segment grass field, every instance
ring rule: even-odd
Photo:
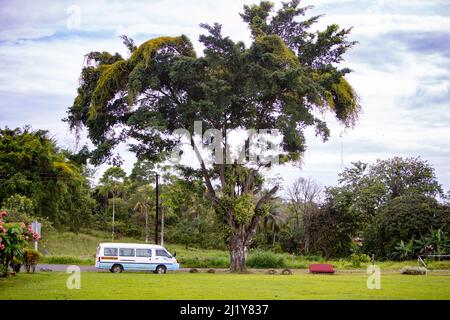
[[[0,280],[0,299],[220,299],[340,299],[450,299],[450,274],[444,275],[412,276],[396,274],[383,274],[381,280],[381,290],[369,290],[366,286],[367,276],[363,273],[324,275],[313,275],[304,273],[291,275],[239,274],[174,273],[163,275],[157,275],[149,273],[126,273],[118,274],[90,272],[81,273],[81,289],[66,289],[66,282],[69,275],[62,272],[40,272],[35,274],[22,273],[16,276]]]

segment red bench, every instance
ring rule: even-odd
[[[332,274],[335,272],[332,265],[330,264],[310,264],[309,267],[309,272],[312,273],[323,273]]]

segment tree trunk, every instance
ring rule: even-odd
[[[230,244],[230,272],[237,272],[242,273],[247,271],[245,264],[245,260],[247,257],[247,253],[248,249],[245,245],[243,237],[239,235],[233,235]]]
[[[240,229],[239,232],[235,233],[231,235],[229,246],[230,258],[230,272],[237,273],[242,273],[246,272],[246,267],[245,263],[247,255],[248,250],[247,246],[245,242],[245,234]]]

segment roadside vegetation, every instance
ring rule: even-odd
[[[40,251],[46,253],[40,258],[40,263],[51,264],[93,265],[96,249],[99,243],[108,241],[109,233],[97,231],[76,234],[70,232],[52,233],[40,242]],[[247,260],[248,268],[264,269],[277,268],[307,269],[310,263],[331,263],[336,269],[364,270],[371,262],[369,258],[361,262],[356,262],[352,257],[328,259],[318,255],[299,255],[288,253],[275,253],[270,250],[252,249]],[[226,250],[186,247],[178,244],[165,244],[166,248],[172,253],[176,252],[182,268],[218,268],[225,269],[229,268],[229,256]],[[392,270],[398,270],[406,266],[418,266],[418,260],[394,261],[374,261],[381,269]],[[430,270],[450,269],[450,260],[439,261],[435,260],[425,260]],[[130,242],[145,243],[140,239],[124,237],[117,239],[117,242]]]

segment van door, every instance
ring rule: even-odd
[[[172,264],[173,260],[173,257],[164,249],[156,249],[154,250],[155,254],[155,257],[154,262],[155,260],[157,264],[162,264],[166,265],[168,264]]]
[[[136,258],[135,256],[136,262],[136,267],[143,270],[149,270],[153,271],[155,266],[152,266],[152,249],[148,248],[137,248],[136,251]]]

